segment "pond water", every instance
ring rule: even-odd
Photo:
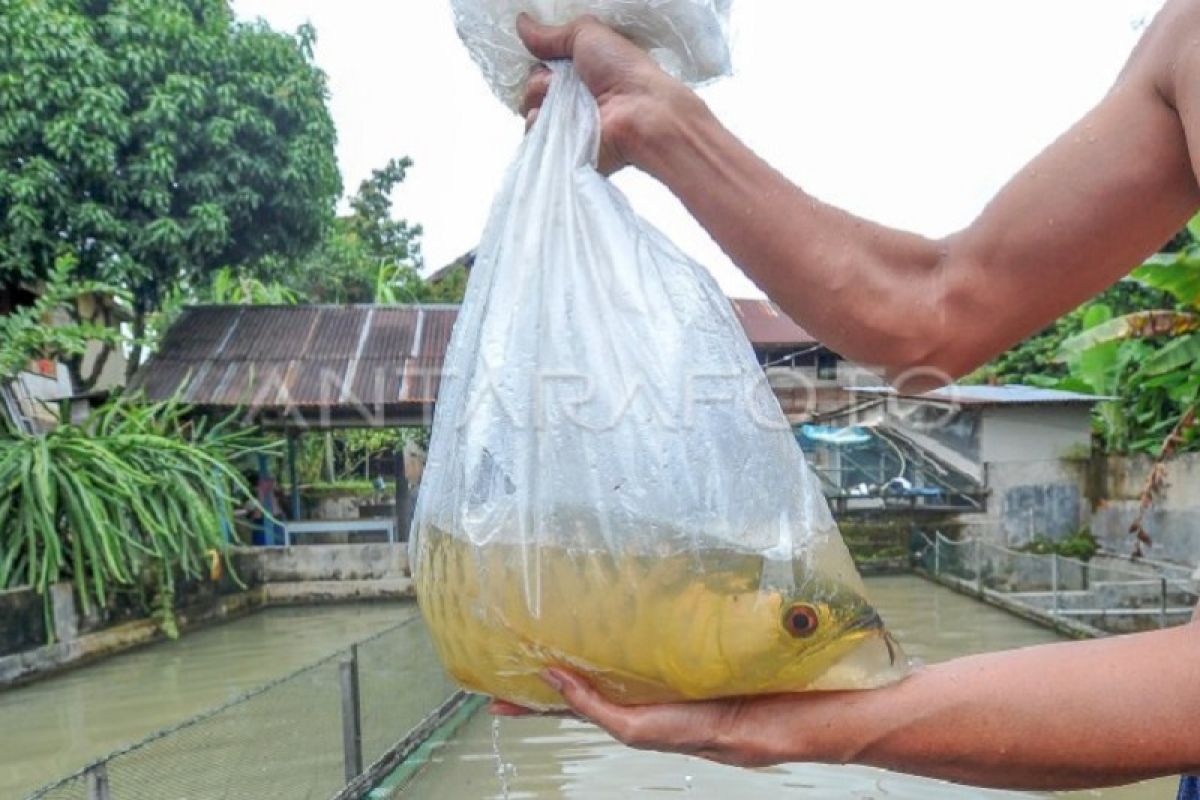
[[[985,791],[864,768],[800,765],[754,771],[729,768],[691,758],[634,751],[615,743],[596,728],[570,719],[505,720],[499,725],[498,743],[503,762],[509,766],[506,782],[511,800],[535,800],[628,798],[684,795],[697,800],[728,800],[732,798],[911,798],[915,800],[1026,797],[1037,795]],[[1026,646],[1058,640],[1054,633],[915,577],[876,578],[868,581],[872,596],[890,626],[913,656],[931,663],[969,654]],[[465,726],[433,759],[402,796],[424,800],[460,800],[504,797],[498,777],[491,719],[482,713]],[[1177,781],[1160,780],[1121,789],[1064,794],[1062,798],[1101,798],[1105,800],[1161,800],[1174,798]]]
[[[53,780],[73,772],[120,747],[140,741],[149,734],[224,703],[245,692],[293,672],[417,614],[413,605],[384,604],[322,608],[271,609],[226,624],[186,634],[183,638],[132,651],[91,666],[21,688],[0,693],[0,799],[18,798]]]

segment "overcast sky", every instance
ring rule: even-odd
[[[1021,166],[1104,95],[1160,0],[734,0],[734,76],[702,92],[724,122],[774,165],[814,195],[876,220],[929,235],[947,234],[969,223],[994,192]],[[396,196],[398,213],[425,226],[424,248],[429,268],[441,267],[475,245],[502,175],[520,140],[522,124],[493,97],[454,32],[448,0],[233,0],[238,13],[289,31],[310,20],[318,29],[317,59],[330,76],[333,111],[339,131],[339,160],[348,191],[391,157],[409,155],[417,164]],[[713,272],[731,297],[759,295],[667,191],[643,176],[627,171],[616,179],[639,211]]]

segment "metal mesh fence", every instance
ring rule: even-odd
[[[1087,561],[1056,555],[1017,551],[979,539],[951,540],[939,533],[926,537],[914,554],[917,564],[930,573],[964,582],[977,589],[997,592],[1039,611],[1119,632],[1185,622],[1199,598],[1195,580],[1181,567],[1103,557]]]
[[[346,784],[343,731],[341,664],[350,654],[341,651],[291,675],[105,759],[82,772],[34,794],[30,800],[216,800],[245,798],[301,800],[331,797]],[[439,662],[422,625],[414,618],[357,645],[363,755],[364,764],[370,764],[388,751],[454,691]]]
[[[423,625],[416,625],[419,635],[378,637],[358,646],[359,672],[364,763],[369,764],[379,759],[393,747],[403,734],[419,725],[429,713],[458,689],[443,670]],[[412,676],[420,676],[420,681],[414,681]]]

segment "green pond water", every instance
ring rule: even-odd
[[[161,728],[172,726],[377,633],[417,613],[413,605],[356,605],[324,608],[271,609],[224,624],[185,634],[180,640],[151,645],[72,672],[0,694],[0,800],[14,800],[121,747],[135,743]]]
[[[1027,798],[1039,795],[985,791],[866,768],[799,765],[753,771],[730,768],[687,757],[635,751],[615,743],[596,728],[570,719],[503,720],[499,725],[498,744],[502,761],[508,768],[508,796],[513,800],[597,799],[683,796],[697,800],[726,800],[746,798],[908,798],[915,800],[982,798]],[[868,586],[877,607],[912,656],[931,664],[963,655],[1027,646],[1059,640],[1055,633],[915,577],[868,579]],[[480,713],[441,750],[400,796],[425,800],[455,800],[504,797],[497,772],[492,719]],[[1174,800],[1177,781],[1161,780],[1119,789],[1063,794],[1060,798],[1100,798],[1110,800]]]
[[[417,614],[415,606],[394,604],[270,610],[129,653],[46,681],[0,693],[0,800],[13,800],[104,755],[326,657]],[[590,799],[685,795],[702,800],[741,798],[981,798],[1034,796],[987,792],[868,769],[801,765],[747,772],[687,758],[634,751],[616,744],[592,727],[576,721],[537,719],[501,723],[498,749],[510,769],[508,798]],[[300,751],[234,754],[222,750],[219,741],[172,755],[176,762],[147,764],[139,784],[157,800],[327,798],[338,780],[340,754],[336,702],[313,704],[309,715],[327,730],[328,752],[317,758]],[[1053,633],[914,577],[869,580],[875,601],[911,655],[931,663],[967,654],[1055,641]],[[435,665],[418,622],[386,649],[372,671],[395,671],[395,680],[371,693],[378,699],[366,709],[369,749],[381,751],[445,694],[444,678]],[[490,716],[474,717],[430,762],[398,797],[455,800],[501,797]],[[1164,780],[1122,789],[1064,795],[1119,800],[1174,799],[1175,782]],[[273,766],[291,776],[286,790],[276,782],[249,791],[243,773],[265,757],[280,760]],[[320,671],[321,686],[312,686],[311,700],[336,698],[336,668]],[[162,771],[197,773],[188,792],[166,788],[182,782],[163,777]]]

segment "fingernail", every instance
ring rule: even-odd
[[[556,672],[550,669],[545,669],[541,674],[542,679],[556,691],[561,693],[565,685],[563,678]]]

